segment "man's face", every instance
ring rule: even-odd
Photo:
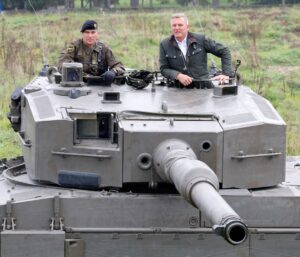
[[[86,30],[82,33],[83,37],[83,43],[89,47],[93,46],[96,42],[98,38],[98,31],[96,30]]]
[[[171,29],[173,34],[178,41],[182,41],[186,36],[189,30],[189,26],[183,17],[179,17],[181,18],[172,18],[171,21]]]

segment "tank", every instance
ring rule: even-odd
[[[63,65],[62,75],[49,67],[23,88],[17,88],[12,94],[8,117],[21,142],[24,156],[2,162],[0,185],[1,194],[0,211],[2,222],[0,257],[158,257],[197,257],[201,256],[244,257],[299,256],[300,244],[300,158],[286,158],[286,125],[271,103],[234,79],[227,85],[215,85],[213,89],[182,88],[156,74],[150,83],[137,79],[134,84],[129,70],[126,77],[117,78],[111,86],[102,86],[98,77],[82,76],[82,64],[72,63]]]

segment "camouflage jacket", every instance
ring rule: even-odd
[[[97,41],[94,47],[90,48],[85,46],[82,39],[78,39],[70,44],[67,49],[62,52],[59,59],[58,68],[61,73],[62,67],[63,62],[78,62],[83,64],[83,72],[87,74],[96,75],[100,75],[109,69],[117,67],[123,67],[122,63],[116,60],[110,48],[103,43],[99,41]]]
[[[175,80],[178,73],[188,74],[191,77],[199,79],[207,79],[209,74],[207,66],[207,54],[210,53],[216,56],[221,58],[222,66],[222,73],[225,75],[232,76],[231,57],[229,49],[221,44],[214,41],[210,39],[203,35],[194,33],[188,33],[187,40],[187,48],[186,59],[183,55],[174,37],[174,36],[169,37],[160,42],[160,70],[163,76],[169,79]]]

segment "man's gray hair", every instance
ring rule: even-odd
[[[175,13],[171,16],[171,20],[177,18],[184,18],[185,22],[188,24],[189,24],[187,16],[183,13]]]

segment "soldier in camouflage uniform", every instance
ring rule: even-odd
[[[82,35],[82,39],[79,39],[71,43],[61,54],[59,61],[58,68],[61,73],[62,67],[63,62],[79,62],[83,64],[83,71],[85,75],[101,76],[103,79],[103,84],[111,84],[114,79],[116,75],[123,75],[125,70],[121,62],[117,61],[114,56],[110,48],[106,45],[98,40],[98,25],[95,21],[91,20],[87,20],[83,25],[81,29]]]
[[[203,88],[210,88],[213,86],[211,81],[209,79],[209,75],[207,65],[207,53],[211,53],[221,58],[222,66],[222,75],[215,76],[213,80],[218,80],[221,85],[230,78],[228,77],[233,75],[231,65],[231,55],[229,49],[221,44],[214,41],[203,35],[189,32],[188,18],[183,13],[171,15],[171,29],[173,35],[163,40],[160,44],[160,70],[163,76],[167,78],[175,81],[186,87],[195,86]],[[195,82],[194,79],[203,81],[201,82]]]

